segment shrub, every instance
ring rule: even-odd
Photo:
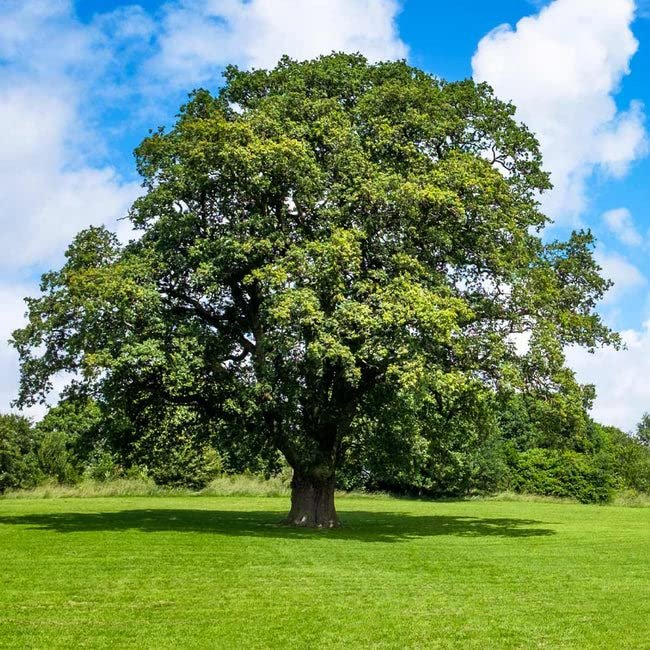
[[[611,499],[616,483],[612,474],[593,457],[569,450],[535,448],[514,454],[511,460],[511,487],[516,491],[558,497],[570,497],[584,503],[606,502]]]
[[[622,488],[641,492],[650,493],[650,448],[638,437],[633,437],[613,427],[601,427],[601,431],[607,440],[604,446],[603,453],[607,455],[612,472]]]
[[[85,479],[90,480],[104,482],[113,480],[121,477],[123,471],[121,466],[118,462],[115,453],[111,451],[105,441],[100,441],[95,446],[89,456],[84,469],[83,475]]]
[[[33,427],[28,419],[15,415],[0,415],[0,494],[8,489],[29,488],[36,485],[44,478],[40,469],[36,452],[37,448]]]
[[[172,487],[183,487],[198,490],[203,488],[221,473],[222,469],[221,459],[216,451],[208,445],[198,446],[187,440],[179,440],[175,443],[155,448],[151,458],[151,463],[148,468],[150,475],[157,484]]]
[[[38,436],[36,453],[39,467],[44,475],[56,479],[59,483],[68,484],[75,483],[80,477],[80,468],[78,460],[72,451],[68,435],[61,431],[53,430],[43,432]]]
[[[57,405],[50,408],[44,417],[35,427],[36,431],[46,439],[50,436],[53,443],[59,445],[65,441],[65,445],[69,458],[75,459],[73,464],[78,465],[77,470],[89,459],[89,455],[93,452],[98,440],[107,440],[105,419],[98,404],[91,400],[66,398],[60,401]]]

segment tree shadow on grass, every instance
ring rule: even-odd
[[[0,516],[0,525],[16,525],[62,533],[139,531],[147,533],[189,532],[205,534],[292,539],[314,539],[320,536],[334,539],[389,543],[436,536],[446,536],[517,538],[542,537],[556,534],[552,529],[540,527],[544,522],[527,519],[503,518],[484,518],[444,515],[414,515],[392,512],[349,511],[342,514],[343,528],[319,531],[289,527],[280,523],[283,513],[266,511],[244,511],[162,508],[158,509],[136,509],[113,512],[89,513],[78,512],[35,514],[16,516]]]

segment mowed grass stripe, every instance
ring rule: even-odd
[[[437,503],[379,498],[339,499],[343,529],[327,531],[292,530],[277,524],[288,506],[285,498],[139,497],[131,498],[0,500],[0,647],[235,647],[516,648],[650,648],[650,509],[524,502],[463,502]]]

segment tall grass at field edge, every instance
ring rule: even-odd
[[[135,478],[124,478],[102,481],[86,479],[75,485],[61,485],[53,480],[31,489],[21,490],[12,490],[0,495],[0,499],[10,499],[41,498],[45,499],[68,498],[124,497],[215,496],[248,497],[290,497],[290,485],[287,476],[272,477],[268,479],[249,474],[225,475],[215,479],[201,491],[180,487],[157,486],[151,479]],[[488,501],[523,502],[578,503],[572,499],[511,492],[507,491],[489,495],[474,495],[462,498],[444,499],[433,499],[424,497],[416,500],[431,501]],[[631,507],[650,507],[650,495],[639,493],[632,490],[617,492],[609,505]],[[381,492],[337,492],[337,498],[355,497],[372,498],[385,498],[393,495]]]

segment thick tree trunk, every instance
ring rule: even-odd
[[[320,528],[332,528],[340,525],[336,512],[334,502],[335,478],[333,474],[325,477],[320,476],[315,473],[305,473],[294,470],[292,482],[291,507],[286,523],[294,526]]]

